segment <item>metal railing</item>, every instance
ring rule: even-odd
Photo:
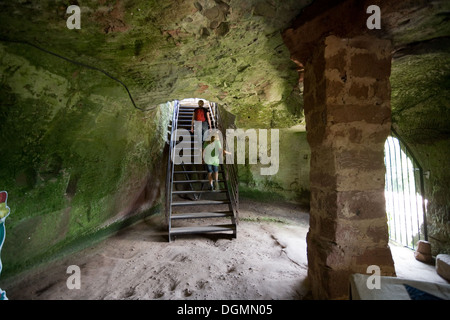
[[[211,116],[212,123],[212,127],[217,128],[218,128],[217,123],[217,118],[218,120],[217,113],[217,104],[215,103],[210,102],[208,106],[210,113],[212,117]]]
[[[170,126],[171,126],[169,143],[169,147],[167,163],[166,178],[166,198],[165,215],[166,221],[170,231],[171,223],[171,218],[172,211],[171,213],[172,207],[171,205],[172,201],[173,182],[174,172],[174,163],[173,158],[174,154],[174,150],[176,139],[175,135],[177,131],[178,121],[178,111],[180,102],[175,99],[174,104],[172,118]]]
[[[173,185],[175,170],[175,163],[174,159],[175,153],[175,148],[177,140],[178,119],[179,115],[180,101],[174,101],[174,105],[170,128],[169,150],[167,162],[166,185],[166,205],[165,216],[169,231],[170,232],[171,227],[172,203]],[[229,194],[231,205],[231,210],[233,211],[234,221],[238,222],[239,202],[239,193],[238,180],[237,165],[233,163],[233,164],[223,162],[221,165],[223,170],[225,187]],[[223,123],[218,106],[215,103],[209,106],[209,107],[214,125],[215,128],[220,130],[223,134],[223,146],[226,147],[226,137],[225,133],[227,128],[227,125]],[[190,189],[194,190],[192,185]]]
[[[228,190],[230,197],[231,204],[234,216],[237,224],[239,221],[239,184],[237,164],[233,161],[232,163],[228,163],[227,161],[223,161],[222,167],[224,172],[225,178],[225,185]],[[228,144],[227,145],[226,134],[226,129],[233,127],[235,125],[229,125],[225,124],[223,120],[220,112],[220,108],[216,108],[216,119],[217,127],[222,133],[224,150]]]
[[[426,211],[426,200],[424,196],[424,189],[423,170],[420,164],[405,142],[401,138],[393,128],[391,134],[386,141],[385,146],[385,155],[386,177],[385,187],[386,209],[387,214],[390,240],[415,250],[417,241],[422,240],[427,240]]]

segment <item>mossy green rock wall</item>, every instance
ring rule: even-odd
[[[310,149],[306,137],[306,132],[303,126],[299,125],[291,128],[279,130],[279,158],[278,171],[273,175],[261,175],[261,168],[266,168],[270,166],[264,164],[248,165],[239,165],[240,191],[242,196],[255,199],[262,201],[284,201],[295,202],[305,206],[309,206],[310,197],[309,186],[310,158]],[[269,156],[272,152],[271,147],[269,143]]]
[[[392,116],[394,126],[413,151],[424,171],[430,171],[429,179],[424,178],[425,194],[427,201],[427,220],[429,240],[432,244],[432,251],[434,255],[441,253],[450,253],[450,172],[448,168],[450,164],[450,139],[449,130],[450,108],[450,45],[449,39],[444,39],[429,41],[415,47],[412,55],[402,55],[401,51],[394,60],[391,79],[392,87]],[[406,50],[411,52],[411,48]]]
[[[292,0],[275,3],[257,0],[247,1],[194,0],[182,1],[114,0],[90,1],[24,1],[0,2],[0,69],[1,73],[0,114],[1,157],[0,162],[0,188],[9,191],[12,213],[7,222],[8,234],[3,252],[4,276],[21,270],[51,256],[84,237],[95,234],[137,212],[146,212],[162,201],[161,188],[164,181],[164,152],[169,106],[163,104],[176,99],[201,98],[219,103],[238,116],[236,123],[239,127],[264,128],[289,128],[302,122],[302,104],[297,71],[281,38],[281,31],[310,0]],[[81,8],[81,30],[66,28],[67,7],[74,4]],[[279,180],[262,183],[288,188]],[[125,84],[133,97],[134,106],[124,87],[111,76]]]
[[[241,193],[260,198],[273,197],[306,203],[309,198],[309,149],[305,139],[302,95],[298,70],[282,40],[281,33],[312,0],[208,0],[164,1],[146,0],[54,1],[17,0],[0,2],[0,188],[8,191],[11,214],[7,221],[7,237],[3,252],[4,276],[26,268],[72,245],[81,238],[96,234],[136,214],[156,212],[164,179],[164,150],[170,105],[165,102],[187,98],[203,98],[217,103],[236,116],[236,124],[238,128],[280,129],[280,168],[275,176],[260,176],[258,166],[240,166]],[[426,184],[429,207],[430,236],[436,239],[434,250],[449,252],[448,209],[450,205],[448,194],[448,131],[449,45],[442,45],[450,35],[448,24],[449,1],[431,1],[391,2],[399,8],[384,16],[382,33],[393,40],[395,50],[403,50],[403,56],[394,58],[391,81],[393,121],[432,176]],[[71,3],[81,7],[81,30],[69,30],[66,26],[67,8]],[[68,59],[101,69],[128,86],[136,105],[132,103],[124,87],[100,71],[74,64],[34,46],[50,51]],[[422,45],[432,40],[436,39],[437,45]]]
[[[151,210],[159,201],[161,184],[164,178],[157,167],[161,166],[163,151],[167,137],[167,128],[170,105],[161,105],[151,111],[144,112],[134,108],[124,88],[100,72],[80,67],[23,45],[0,45],[0,71],[3,78],[0,109],[1,118],[0,135],[2,143],[0,163],[0,174],[1,188],[8,191],[11,214],[7,221],[8,234],[3,251],[4,275],[18,271],[51,256],[78,238],[94,233],[124,219],[130,215]]]

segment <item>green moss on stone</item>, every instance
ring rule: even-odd
[[[448,160],[450,156],[450,150],[448,128],[448,121],[450,117],[450,58],[447,52],[449,48],[448,41],[443,40],[436,44],[430,43],[418,48],[419,52],[396,59],[393,63],[391,80],[392,92],[392,119],[396,130],[407,143],[425,171],[430,171],[430,179],[424,179],[425,185],[425,195],[428,204],[427,213],[427,220],[429,240],[432,244],[433,254],[450,252],[448,221],[448,209],[450,205],[450,199],[447,192],[450,179],[448,168]]]
[[[116,220],[122,220],[117,215],[132,205],[136,195],[145,185],[150,174],[161,158],[166,136],[161,124],[168,124],[159,117],[167,115],[156,110],[145,112],[134,109],[125,90],[121,85],[97,71],[84,69],[57,58],[49,59],[46,54],[39,51],[26,55],[18,45],[6,48],[1,46],[0,54],[2,73],[8,77],[1,92],[0,113],[3,119],[0,134],[2,142],[2,156],[0,160],[0,189],[8,191],[12,214],[8,220],[8,233],[3,252],[4,274],[12,274],[54,254],[81,238],[93,236]],[[45,57],[45,68],[38,66],[39,56]]]

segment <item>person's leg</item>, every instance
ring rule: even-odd
[[[207,165],[208,177],[210,187],[211,191],[213,188],[213,179],[212,174],[213,172],[212,167],[211,165]]]

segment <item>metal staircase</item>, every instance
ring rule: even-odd
[[[221,164],[219,168],[219,182],[220,190],[216,191],[209,190],[209,184],[205,164],[200,164],[202,155],[201,143],[195,143],[195,134],[190,133],[193,112],[196,106],[192,105],[180,105],[180,101],[175,101],[173,113],[169,126],[170,140],[169,155],[167,165],[166,190],[166,220],[168,227],[168,239],[170,243],[176,235],[218,233],[230,235],[235,239],[237,232],[238,200],[238,184],[236,167],[232,165]],[[210,112],[212,116],[212,123],[221,130],[219,110],[215,104],[213,109],[210,104]],[[185,151],[191,152],[189,160],[178,163],[174,160],[174,155]],[[181,133],[179,129],[184,129]],[[225,141],[221,144],[225,146]]]

